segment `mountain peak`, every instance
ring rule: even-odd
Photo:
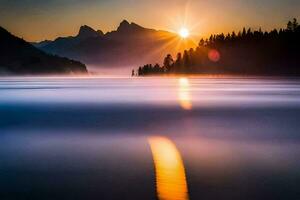
[[[144,28],[135,23],[130,23],[126,20],[123,20],[120,24],[117,30],[118,31],[126,31],[124,32],[131,30],[140,30]]]
[[[95,31],[101,36],[105,36],[104,35],[103,31],[99,30]]]
[[[130,24],[128,21],[124,19],[120,24],[120,26],[129,26]]]
[[[99,35],[99,33],[92,28],[86,25],[82,25],[84,26],[81,26],[78,34],[77,37],[84,38],[94,37],[98,37]]]

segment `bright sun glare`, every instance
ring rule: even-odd
[[[189,30],[186,28],[181,28],[179,31],[179,33],[180,37],[185,38],[187,38],[189,35]]]

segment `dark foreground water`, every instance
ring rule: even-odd
[[[224,78],[105,78],[0,78],[0,200],[58,200],[62,199],[71,200],[115,199],[126,200],[166,200],[265,199],[300,199],[300,81],[296,79]]]

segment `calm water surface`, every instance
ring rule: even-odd
[[[139,200],[171,200],[258,199],[300,199],[300,79],[260,78],[71,78],[0,78],[0,200],[22,200],[26,199],[49,200],[69,199],[76,200],[110,199]]]

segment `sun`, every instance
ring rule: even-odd
[[[183,27],[183,28],[180,29],[179,32],[180,37],[185,38],[187,38],[190,34],[188,29]]]

